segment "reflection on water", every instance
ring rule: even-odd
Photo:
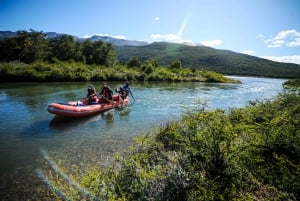
[[[66,131],[67,130],[72,129],[83,124],[90,123],[98,120],[102,118],[102,114],[97,114],[89,116],[80,118],[65,117],[61,116],[54,116],[52,120],[49,122],[49,126],[54,129],[62,131]]]
[[[274,96],[282,90],[282,83],[286,80],[258,78],[237,77],[243,84],[181,83],[136,83],[132,86],[133,94],[136,99],[129,106],[82,118],[66,118],[53,116],[47,112],[47,104],[54,102],[66,102],[72,100],[79,100],[86,95],[86,90],[89,83],[12,83],[0,84],[0,165],[0,176],[19,170],[33,171],[40,168],[41,155],[39,150],[44,150],[56,160],[69,161],[67,166],[74,164],[80,164],[84,167],[88,164],[101,164],[107,155],[113,155],[116,150],[127,148],[132,137],[146,133],[153,127],[162,125],[171,119],[178,119],[182,113],[189,109],[199,109],[200,104],[207,103],[208,109],[221,108],[226,109],[230,107],[241,107],[251,100],[260,100]],[[109,83],[111,88],[117,88],[123,83]],[[100,83],[92,83],[99,92]]]

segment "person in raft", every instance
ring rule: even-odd
[[[106,83],[104,83],[102,89],[99,94],[102,98],[108,102],[111,102],[112,100],[113,91],[108,87]]]
[[[95,88],[93,85],[89,85],[88,87],[87,94],[87,98],[89,102],[89,104],[97,104],[98,100],[98,99]]]
[[[125,98],[130,94],[133,99],[135,100],[135,98],[134,98],[130,87],[129,86],[129,82],[127,81],[122,88],[122,90],[120,87],[120,90],[124,91],[122,93],[124,98],[123,99]]]

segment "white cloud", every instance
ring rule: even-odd
[[[208,41],[201,41],[200,43],[206,46],[213,47],[217,46],[222,44],[222,41],[218,39],[214,40]]]
[[[282,47],[284,45],[285,41],[283,40],[273,40],[275,41],[270,41],[270,43],[266,46],[271,48]]]
[[[151,37],[152,40],[157,41],[168,41],[177,42],[181,40],[180,36],[176,34],[168,34],[164,35],[160,34],[152,34]]]
[[[90,38],[92,36],[90,35],[86,35],[81,38]]]
[[[290,37],[300,37],[300,33],[295,30],[285,30],[287,31],[282,31],[278,33],[274,39],[278,40],[277,39],[281,40],[279,39],[284,39]]]
[[[287,43],[288,48],[289,47],[293,47],[300,46],[300,37],[298,38],[297,38],[293,41]]]
[[[259,56],[262,58],[275,61],[280,62],[291,63],[300,64],[300,55],[294,55],[290,56]]]
[[[127,37],[123,36],[115,36],[107,34],[96,34],[92,35],[86,35],[82,37],[85,38],[89,38],[95,35],[100,36],[106,36],[120,39],[124,39]]]
[[[297,31],[293,29],[291,30],[287,30],[278,32],[276,36],[268,39],[263,42],[267,44],[267,47],[275,48],[285,46],[289,47],[293,47],[300,46],[300,32]]]
[[[193,46],[201,45],[203,44],[195,43],[191,40],[183,40],[180,35],[176,34],[167,34],[163,35],[159,34],[152,34],[151,37],[152,41],[150,42],[157,41],[164,41],[168,42],[179,43],[181,44]]]
[[[242,51],[241,53],[250,55],[254,55],[255,53],[255,51],[251,50],[244,50],[246,51]]]
[[[164,41],[169,42],[178,43],[191,46],[199,46],[206,45],[204,46],[214,47],[220,45],[221,45],[222,41],[220,40],[205,41],[201,41],[200,43],[193,42],[192,40],[183,40],[179,34],[164,34],[166,35],[158,34],[152,34],[151,37],[151,42],[160,41]]]
[[[256,37],[261,38],[265,37],[264,36],[263,34],[260,34]]]
[[[157,17],[153,20],[156,21],[160,21],[160,17]]]

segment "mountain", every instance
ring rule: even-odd
[[[14,37],[18,34],[16,32],[8,31],[0,31],[0,39],[5,38]]]
[[[111,43],[116,46],[141,46],[149,44],[149,42],[144,41],[128,40],[111,37],[109,36],[93,35],[93,36],[86,38],[82,38],[75,36],[73,36],[75,40],[78,40],[83,41],[87,39],[91,39],[89,40],[94,41],[102,40],[102,41],[107,43]],[[17,34],[17,32],[7,31],[0,31],[0,39],[4,38],[15,37]],[[47,40],[48,39],[55,38],[59,37],[65,34],[53,32],[45,32]]]
[[[126,62],[135,57],[139,58],[141,61],[152,60],[156,60],[160,66],[167,66],[176,60],[180,60],[183,67],[190,67],[195,69],[216,71],[223,74],[232,75],[255,76],[290,78],[300,78],[300,65],[297,64],[277,62],[231,51],[212,48],[204,46],[193,46],[181,44],[164,42],[158,42],[150,43],[143,41],[128,40],[105,36],[95,35],[88,38],[80,38],[73,35],[74,39],[82,41],[88,39],[92,41],[102,40],[103,42],[112,43],[115,47],[119,61]],[[16,32],[8,31],[0,31],[0,38],[11,37],[16,36]],[[46,38],[54,38],[59,37],[64,34],[53,32],[46,32]]]
[[[137,57],[142,61],[150,60],[153,59],[157,61],[159,65],[166,66],[177,60],[181,61],[183,67],[191,67],[196,69],[216,71],[223,74],[232,75],[257,76],[270,77],[293,78],[300,78],[300,65],[288,63],[277,62],[257,57],[226,50],[222,50],[204,46],[191,46],[173,43],[161,42],[156,42],[151,44],[143,46],[115,46],[119,61],[125,62],[132,58]]]
[[[95,41],[102,40],[102,41],[107,43],[111,43],[116,46],[142,46],[147,45],[150,43],[143,41],[129,40],[114,38],[115,37],[103,36],[95,35],[89,38],[91,41]]]
[[[7,31],[0,31],[0,39],[7,38],[9,38],[17,36],[17,32]],[[65,35],[61,33],[51,32],[47,32],[45,33],[46,35],[45,39],[46,37],[47,39],[60,37],[61,35]],[[75,38],[78,38],[76,37],[72,36]]]

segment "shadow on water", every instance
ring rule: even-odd
[[[29,138],[27,139],[36,138],[45,138],[49,137],[53,134],[47,125],[50,122],[47,120],[43,120],[41,121],[35,121],[35,122],[30,124],[22,130],[19,134],[20,137],[23,138]]]
[[[81,125],[83,124],[90,123],[96,121],[97,121],[102,118],[103,114],[101,113],[99,114],[92,115],[85,117],[81,117],[79,118],[73,117],[55,116],[53,118],[49,123],[49,127],[53,129],[61,131],[65,131]]]

